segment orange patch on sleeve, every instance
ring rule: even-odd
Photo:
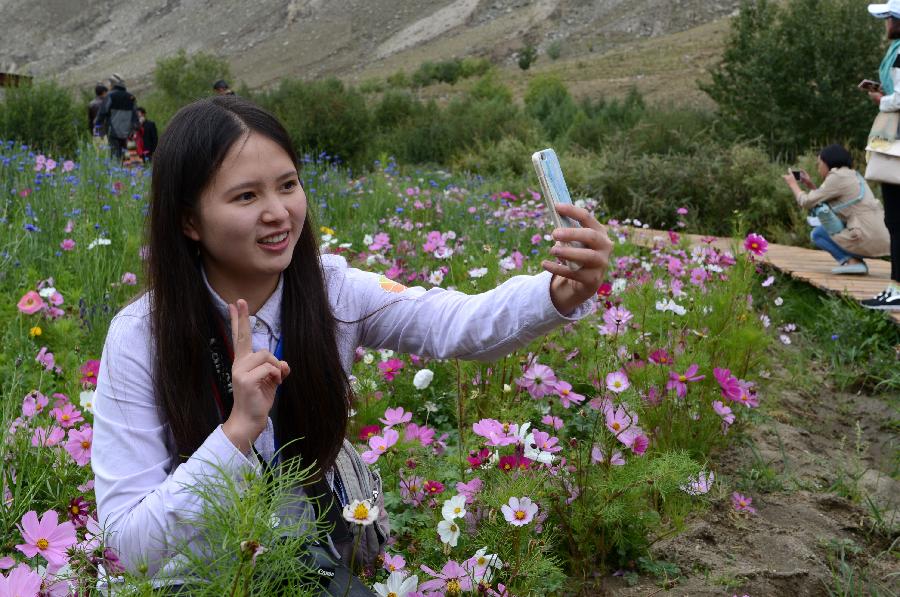
[[[382,289],[388,292],[396,293],[400,293],[406,290],[407,287],[390,279],[383,275],[379,279],[379,283]]]

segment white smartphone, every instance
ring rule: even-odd
[[[555,151],[550,148],[533,153],[532,160],[535,170],[538,176],[544,200],[551,218],[555,227],[579,228],[581,224],[570,218],[562,216],[556,211],[555,204],[560,203],[573,204]],[[576,263],[566,261],[566,265],[573,271],[577,271],[581,266]],[[573,241],[561,244],[578,248],[584,247],[580,242]]]

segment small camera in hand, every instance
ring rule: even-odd
[[[791,170],[791,173],[796,181],[801,181],[801,171],[797,170]]]

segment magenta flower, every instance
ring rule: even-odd
[[[378,367],[381,371],[386,381],[393,381],[394,377],[403,369],[404,363],[401,359],[393,358],[386,361],[378,363]]]
[[[594,464],[598,464],[607,462],[607,457],[600,446],[594,445],[591,452],[591,459]],[[625,464],[625,460],[621,451],[614,451],[608,461],[608,463],[613,466],[621,466]]]
[[[414,506],[420,505],[425,498],[424,485],[424,479],[418,476],[414,476],[409,478],[405,478],[400,476],[400,488],[401,498],[404,503]]]
[[[744,242],[744,248],[750,252],[757,256],[762,256],[767,252],[769,244],[764,237],[755,233],[749,233]]]
[[[384,418],[380,418],[379,421],[387,427],[391,427],[395,425],[399,425],[410,422],[412,417],[412,413],[404,411],[403,407],[397,407],[395,408],[387,408],[385,412]]]
[[[66,550],[77,542],[74,525],[68,521],[58,524],[58,514],[52,510],[47,510],[39,521],[35,511],[29,511],[22,518],[21,525],[16,525],[26,543],[15,546],[28,558],[32,558],[39,554],[44,557],[51,566],[60,567],[68,561]]]
[[[23,416],[30,418],[37,414],[40,414],[49,403],[49,399],[44,395],[38,391],[34,391],[23,399],[22,412]]]
[[[391,447],[396,444],[399,439],[399,434],[395,429],[387,428],[381,436],[377,435],[370,438],[368,442],[370,449],[361,454],[361,459],[368,464],[374,464],[378,459],[382,455]]]
[[[438,495],[444,491],[444,485],[437,481],[433,481],[429,480],[424,483],[423,487],[423,491],[428,495]]]
[[[703,285],[708,278],[708,274],[704,269],[700,268],[693,268],[690,273],[690,282],[695,285]]]
[[[676,395],[680,398],[684,398],[687,393],[687,383],[692,382],[697,382],[705,379],[705,375],[696,375],[700,366],[695,363],[690,365],[686,371],[682,374],[672,371],[669,372],[669,379],[666,385],[666,391],[676,389]]]
[[[624,332],[627,328],[628,324],[633,318],[632,313],[623,307],[616,306],[604,311],[603,318],[605,324],[600,332],[610,335],[616,335]]]
[[[41,297],[37,292],[32,290],[23,295],[17,305],[19,311],[25,314],[31,315],[39,311],[45,307],[45,303]]]
[[[450,560],[443,567],[441,572],[437,572],[430,568],[424,565],[420,565],[420,569],[435,578],[420,584],[417,591],[430,595],[458,594],[463,591],[472,591],[472,582],[469,571],[467,570],[456,561]]]
[[[382,555],[384,569],[389,572],[393,572],[404,569],[406,562],[402,555],[391,556],[385,552]]]
[[[633,451],[631,452],[637,455],[643,455],[646,451],[649,445],[649,438],[641,432],[637,432],[631,435],[629,444],[625,444]]]
[[[474,433],[487,439],[485,443],[487,446],[498,447],[515,444],[518,440],[518,424],[501,423],[493,419],[482,419],[478,422],[473,424],[473,429]]]
[[[369,425],[361,428],[359,432],[359,438],[361,441],[368,442],[369,439],[377,435],[381,430],[380,426],[376,425]]]
[[[605,381],[607,389],[615,393],[622,393],[630,387],[630,383],[626,374],[621,371],[617,371],[607,374]]]
[[[732,503],[736,512],[746,512],[750,514],[756,514],[756,509],[752,507],[752,498],[743,495],[735,491],[732,495]]]
[[[480,492],[484,484],[477,476],[467,483],[457,482],[456,487],[458,493],[466,498],[466,504],[474,503],[475,495]]]
[[[55,359],[53,353],[49,352],[46,346],[42,346],[35,358],[35,361],[41,364],[48,371],[52,371],[55,366]]]
[[[71,251],[75,249],[76,243],[73,239],[68,238],[63,240],[60,244],[60,248],[65,251]]]
[[[69,438],[64,447],[67,452],[72,458],[78,466],[85,466],[89,462],[91,457],[92,435],[92,427],[89,425],[85,425],[78,429],[74,429],[70,430],[68,436]]]
[[[548,415],[543,416],[541,420],[542,424],[544,424],[556,430],[561,430],[564,424],[561,418],[553,415]]]
[[[741,387],[738,379],[731,375],[730,369],[714,368],[714,376],[720,386],[722,396],[733,401],[738,401],[741,397]]]
[[[40,593],[42,580],[41,576],[33,571],[26,564],[22,564],[11,570],[7,576],[0,575],[0,596],[4,597],[31,596],[36,596]]]
[[[560,400],[564,408],[568,409],[571,404],[579,404],[585,400],[585,396],[572,391],[572,387],[570,383],[563,381],[557,381],[555,385],[555,392],[560,398]]]
[[[750,382],[738,380],[738,384],[740,388],[740,394],[736,401],[750,408],[758,407],[759,403],[758,395],[753,389],[753,384]]]
[[[557,381],[555,374],[551,368],[541,364],[535,363],[525,371],[523,375],[516,383],[528,391],[532,398],[541,398],[553,392]]]
[[[82,413],[75,408],[71,403],[67,403],[61,408],[55,408],[51,410],[51,414],[62,427],[67,429],[84,420]]]
[[[500,508],[507,522],[515,526],[523,526],[530,523],[534,518],[538,511],[538,506],[527,497],[518,498],[516,497],[511,497],[508,502]]]
[[[390,238],[389,234],[384,232],[379,232],[374,236],[373,241],[369,246],[368,244],[368,249],[374,251],[378,251],[384,249],[391,249]]]
[[[662,349],[657,349],[649,354],[648,358],[652,363],[660,365],[670,365],[673,361],[671,355],[666,351]]]
[[[76,528],[81,528],[86,526],[90,513],[90,503],[85,500],[83,496],[78,496],[70,501],[67,511],[67,515]]]
[[[498,459],[498,468],[506,472],[509,472],[517,469],[522,470],[527,470],[530,468],[531,460],[523,456],[512,454],[514,455],[507,455]]]
[[[730,408],[720,401],[715,401],[711,404],[714,410],[722,419],[723,423],[723,432],[727,430],[730,425],[734,422],[735,416]]]
[[[82,364],[80,371],[82,376],[80,382],[85,386],[96,386],[98,376],[100,368],[100,360],[91,359]]]
[[[618,438],[627,430],[631,428],[637,421],[637,415],[629,412],[623,404],[616,408],[610,408],[605,411],[606,424],[608,429]]]

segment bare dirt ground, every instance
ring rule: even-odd
[[[718,487],[711,492],[713,507],[688,519],[685,532],[654,545],[654,558],[677,564],[683,576],[674,579],[642,577],[634,587],[621,578],[609,583],[609,594],[624,597],[659,595],[696,596],[767,596],[872,595],[892,596],[900,593],[900,480],[900,437],[898,433],[898,397],[839,392],[821,381],[826,371],[792,371],[783,368],[774,372],[768,385],[771,396],[761,414],[761,420],[731,451],[720,456]],[[729,496],[734,488],[745,488],[758,512],[754,515],[735,515]],[[849,590],[852,579],[869,580],[858,586],[875,587],[875,592]],[[845,568],[840,565],[842,551]]]

